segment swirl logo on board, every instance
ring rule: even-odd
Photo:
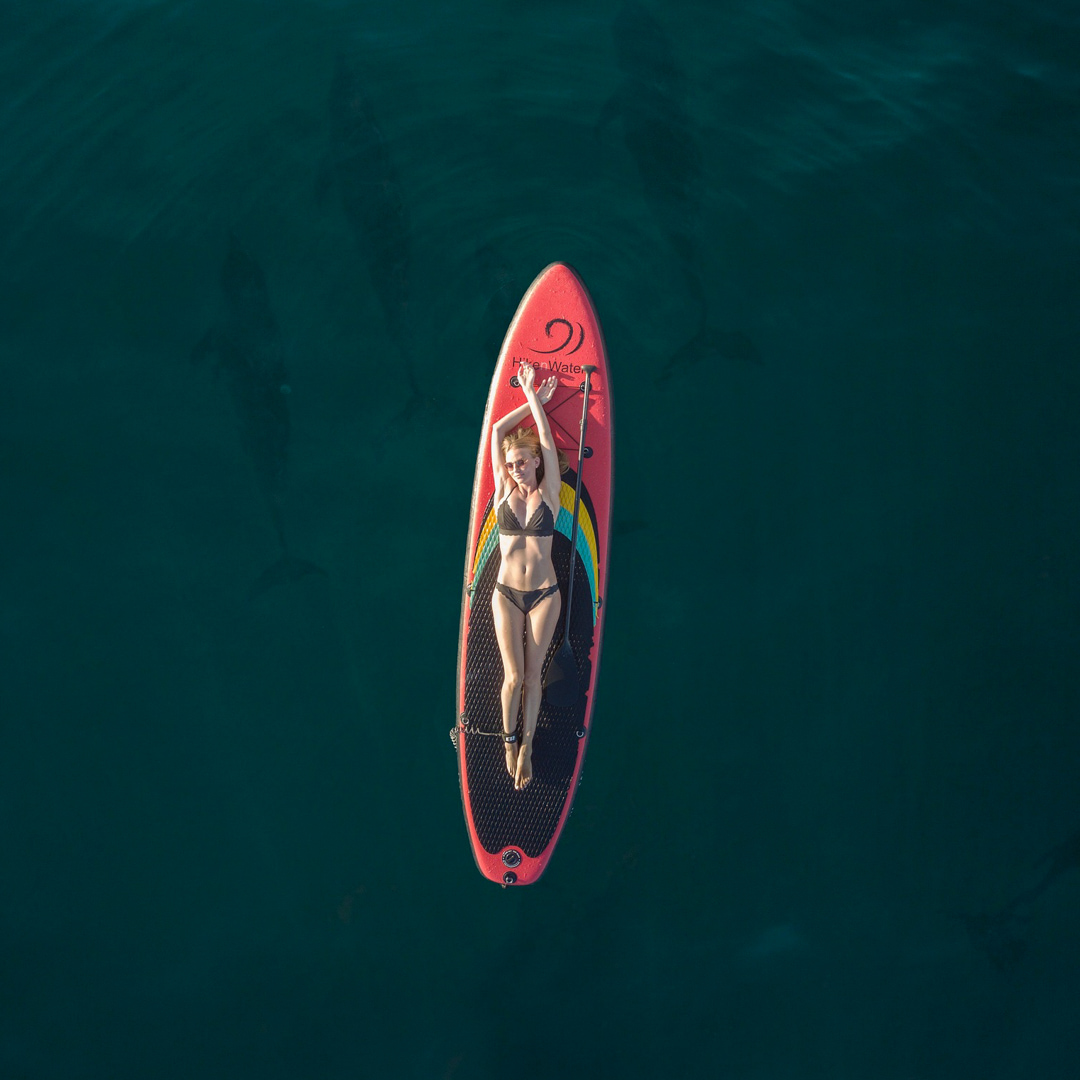
[[[577,331],[575,336],[574,325],[566,318],[557,317],[548,321],[545,326],[545,335],[550,341],[554,337],[561,337],[563,330],[565,334],[565,338],[553,348],[543,348],[526,345],[526,347],[530,352],[547,355],[561,352],[574,342],[576,335],[576,342],[565,354],[570,355],[578,351],[584,341],[584,330],[581,323],[576,323]],[[552,328],[557,326],[564,329],[553,336]]]

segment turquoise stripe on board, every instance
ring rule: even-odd
[[[595,624],[596,614],[595,604],[597,593],[595,574],[595,568],[592,564],[592,554],[583,533],[579,527],[576,542],[576,547],[587,573],[593,605],[593,621]],[[572,513],[561,507],[555,525],[556,529],[569,540],[573,522]]]

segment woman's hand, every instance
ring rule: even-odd
[[[525,362],[520,365],[518,376],[519,382],[527,398],[534,391],[535,377],[535,368],[530,364]]]
[[[550,401],[558,385],[558,381],[557,377],[553,375],[543,382],[536,391],[539,402],[543,405]]]
[[[519,369],[519,381],[527,398],[531,392],[535,392],[540,404],[545,404],[551,400],[558,383],[557,377],[552,375],[537,387],[535,382],[536,370],[534,366],[524,362]]]

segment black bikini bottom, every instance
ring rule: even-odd
[[[556,584],[538,589],[526,591],[518,590],[497,582],[495,588],[512,602],[522,613],[526,614],[543,600],[559,591],[559,586]]]

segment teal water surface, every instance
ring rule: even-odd
[[[0,6],[0,360],[4,376],[1,491],[0,1075],[13,1078],[700,1077],[920,1080],[1075,1077],[1080,1054],[1078,698],[1078,115],[1080,19],[1068,3],[851,2],[362,4],[322,0],[11,0]],[[469,855],[450,740],[465,529],[483,403],[501,335],[527,283],[552,260],[574,264],[591,290],[606,332],[618,410],[615,526],[600,690],[583,787],[545,879],[531,889],[502,890],[480,878]]]

